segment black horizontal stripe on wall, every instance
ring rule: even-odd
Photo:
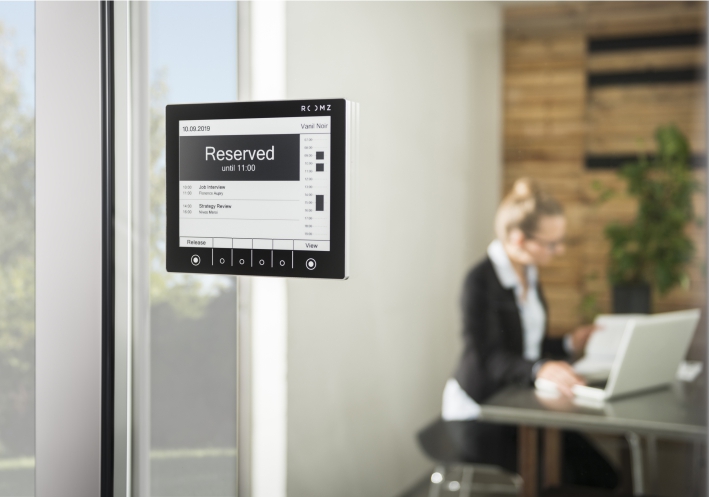
[[[588,43],[588,52],[593,53],[614,51],[637,50],[656,48],[671,48],[676,47],[699,46],[704,45],[705,37],[705,33],[700,31],[694,31],[692,32],[682,32],[659,35],[630,37],[596,38],[589,38]]]
[[[706,72],[704,68],[694,67],[661,70],[591,73],[587,75],[588,88],[603,86],[620,85],[640,85],[670,83],[679,83],[701,81],[705,79]]]
[[[610,155],[604,155],[588,154],[585,158],[585,165],[587,169],[617,169],[628,163],[637,161],[638,157],[637,155],[624,154]],[[696,154],[691,157],[691,165],[694,169],[707,167],[707,156],[703,154]],[[655,157],[652,155],[648,155],[647,158],[651,160]]]

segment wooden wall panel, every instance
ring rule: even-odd
[[[606,86],[590,90],[587,104],[588,120],[587,151],[594,154],[635,153],[642,151],[650,152],[656,148],[653,137],[658,124],[674,123],[687,136],[694,151],[704,152],[706,137],[703,122],[706,103],[704,82],[654,85]]]
[[[671,84],[587,86],[589,74],[623,71],[661,70],[705,66],[704,47],[682,47],[587,53],[588,38],[641,36],[705,30],[705,2],[552,2],[546,3],[516,4],[505,9],[504,158],[503,187],[506,193],[518,177],[529,176],[539,181],[564,204],[569,222],[567,254],[540,272],[550,307],[550,325],[552,334],[561,335],[581,323],[580,304],[585,295],[596,295],[601,311],[610,311],[610,292],[606,277],[608,244],[604,236],[605,226],[612,221],[629,221],[635,216],[636,203],[624,193],[625,185],[612,170],[589,170],[585,168],[585,155],[634,154],[655,149],[653,135],[658,125],[674,123],[688,135],[694,153],[705,153],[705,117],[706,86],[703,81]],[[704,305],[706,281],[703,268],[706,257],[704,225],[689,230],[697,246],[696,262],[690,269],[690,289],[679,288],[660,298],[655,296],[655,311],[662,311]],[[595,180],[619,191],[615,198],[601,205],[596,204]],[[704,218],[706,198],[698,194],[695,204],[700,217]],[[696,172],[697,179],[703,183],[707,174],[702,170]]]
[[[579,238],[583,223],[583,211],[579,202],[579,189],[581,185],[586,131],[585,119],[586,43],[584,34],[565,32],[549,35],[547,31],[539,36],[517,35],[508,29],[506,39],[505,68],[504,158],[505,162],[504,187],[508,191],[516,178],[523,176],[535,177],[561,201],[565,204],[569,220],[569,246],[565,257],[558,259],[549,267],[542,269],[541,274],[547,299],[550,303],[550,324],[553,330],[568,329],[578,322],[577,312],[581,297],[583,249],[581,245],[572,241]],[[579,19],[579,10],[573,7],[554,5],[537,7],[561,16],[558,29],[567,26],[570,18]],[[544,24],[550,17],[535,12],[535,19]],[[526,12],[534,12],[525,7]]]
[[[675,2],[671,1],[667,2],[654,1],[630,2],[589,2],[587,6],[586,31],[591,36],[624,36],[669,33],[681,31],[701,30],[705,29],[705,2]]]
[[[706,65],[706,50],[702,47],[680,47],[660,50],[635,50],[630,53],[628,51],[600,53],[588,57],[588,72],[603,72],[637,70],[645,70],[690,67],[702,67]]]

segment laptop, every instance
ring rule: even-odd
[[[572,364],[573,368],[577,374],[585,378],[587,382],[607,380],[611,370],[630,320],[648,317],[648,314],[611,314],[597,316],[594,323],[598,328],[591,336],[586,344],[583,357]]]
[[[572,388],[575,397],[598,401],[611,399],[668,385],[674,381],[679,365],[686,355],[700,317],[700,309],[689,310],[644,316],[635,316],[627,320],[614,358],[606,379],[599,379],[597,374],[587,378],[588,384],[584,386],[578,385]]]

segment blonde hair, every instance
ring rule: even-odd
[[[511,190],[504,198],[497,211],[495,218],[495,234],[502,241],[507,240],[510,232],[515,229],[520,229],[526,236],[531,237],[538,229],[540,218],[547,216],[563,215],[563,207],[550,195],[541,189],[535,181],[529,178],[520,178],[514,184]]]

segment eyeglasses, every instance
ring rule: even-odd
[[[550,252],[555,252],[564,246],[567,240],[563,239],[552,241],[544,240],[534,236],[528,236],[528,239],[533,240],[542,246]]]

